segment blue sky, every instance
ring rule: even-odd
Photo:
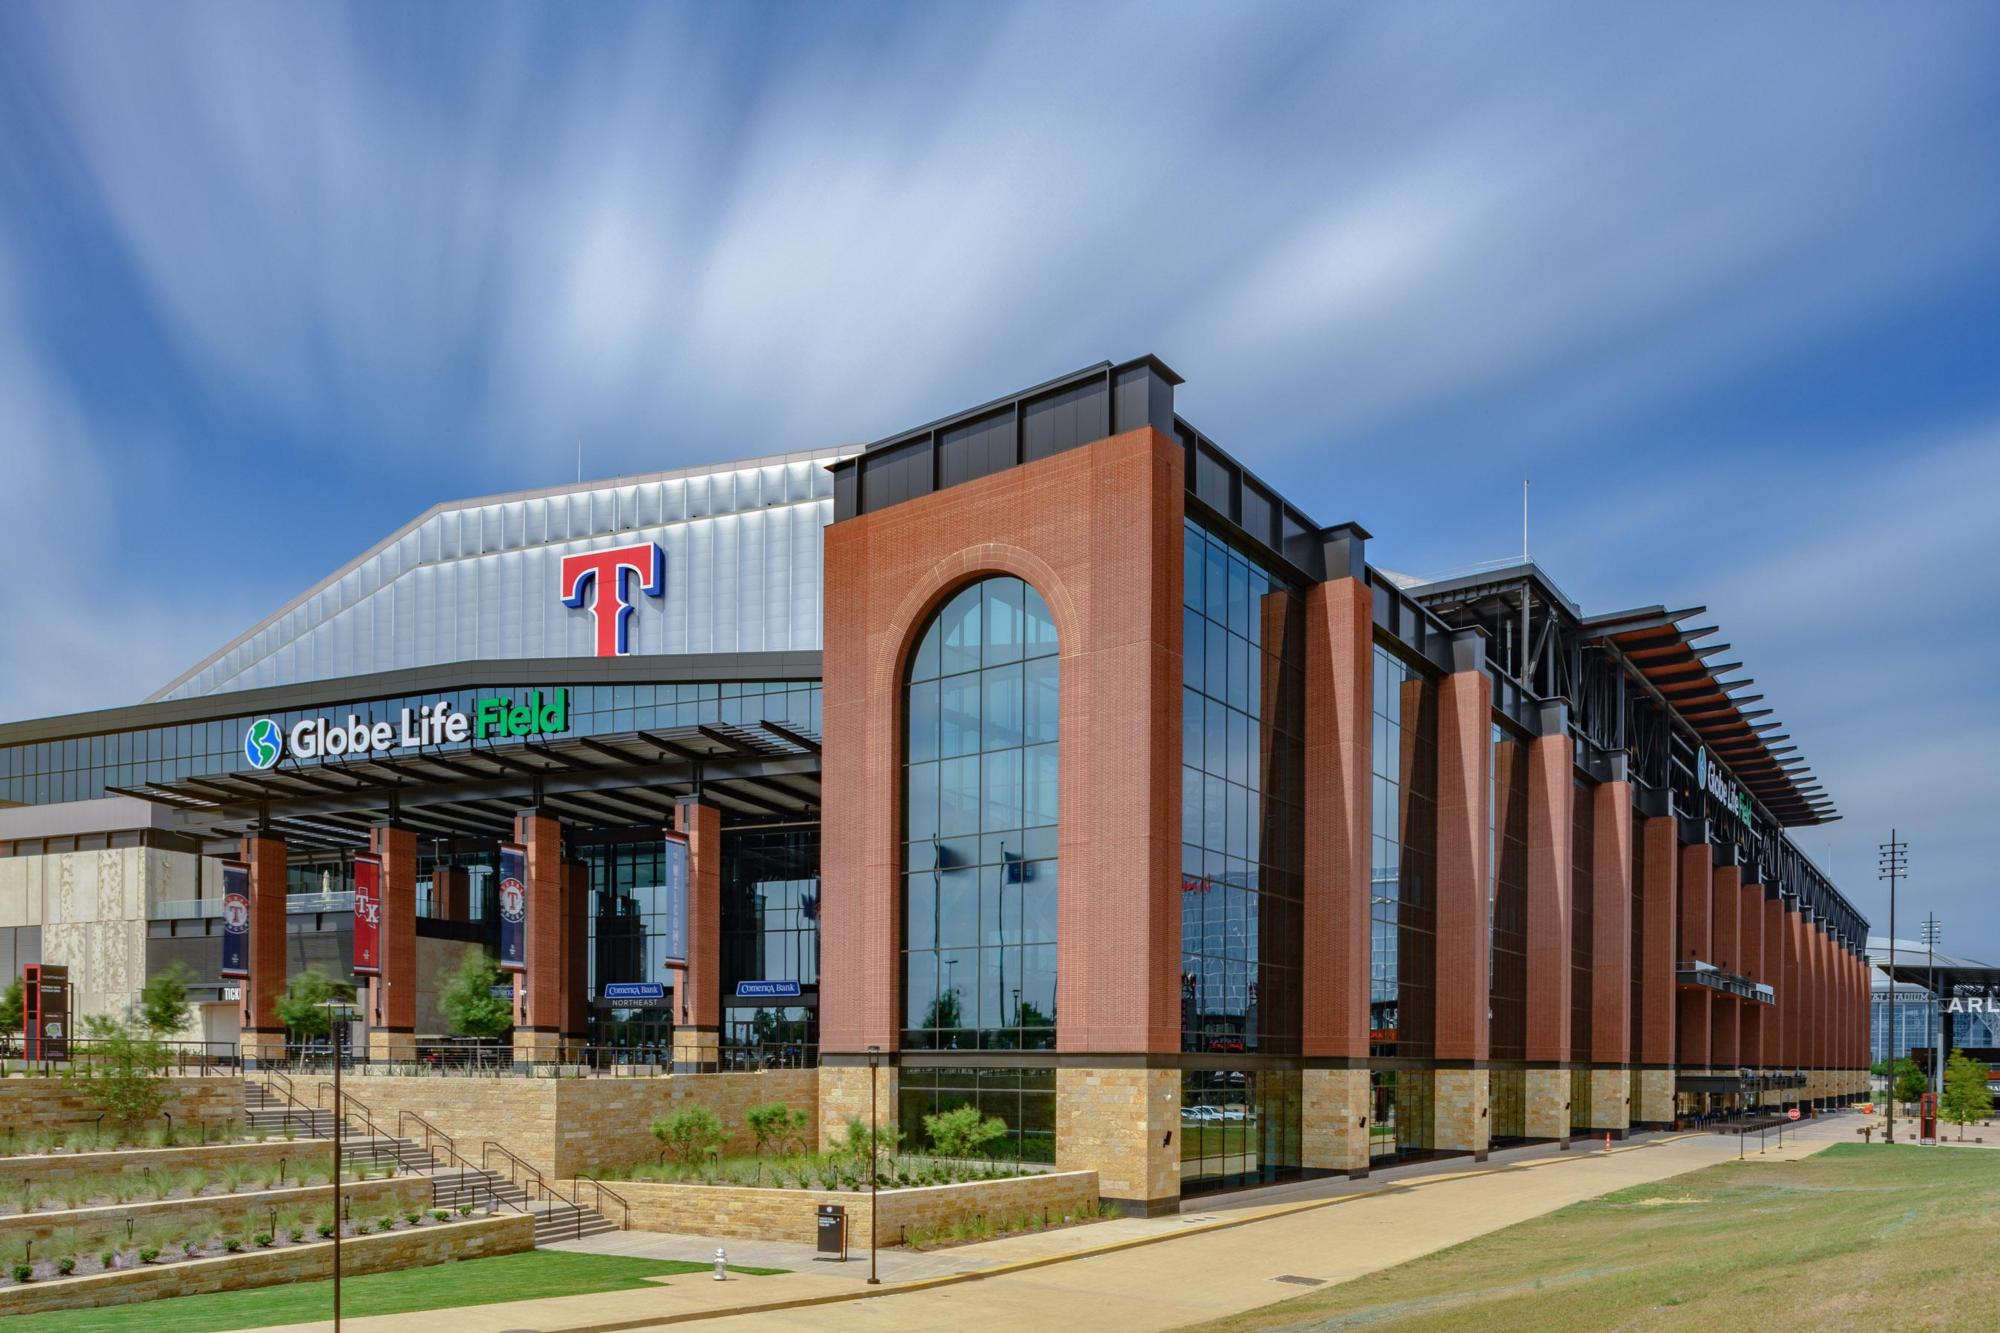
[[[1362,520],[1378,564],[1429,575],[1518,550],[1520,479],[1533,477],[1535,553],[1586,609],[1705,603],[1848,817],[1801,840],[1881,927],[1873,848],[1893,822],[1913,840],[1911,902],[1938,910],[1951,946],[2000,959],[1992,870],[2000,727],[1994,576],[2000,545],[2000,17],[1994,6],[918,6],[134,5],[0,7],[0,718],[134,701],[437,499],[569,480],[579,441],[594,476],[868,439],[1098,359],[1157,352],[1185,376],[1180,410],[1323,521]]]

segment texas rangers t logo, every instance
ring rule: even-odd
[[[595,656],[620,656],[629,653],[629,618],[633,610],[627,576],[635,573],[640,577],[640,591],[654,598],[664,595],[664,554],[658,544],[650,542],[565,556],[561,563],[561,593],[564,604],[575,609],[589,605],[595,629]]]

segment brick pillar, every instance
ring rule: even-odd
[[[719,1063],[720,1010],[720,887],[722,852],[721,815],[717,806],[684,801],[675,807],[675,828],[689,838],[688,968],[679,979],[686,991],[675,996],[674,1059],[676,1070],[714,1069]]]
[[[1805,1031],[1809,1019],[1805,996],[1806,975],[1802,959],[1802,950],[1806,927],[1797,910],[1788,910],[1785,915],[1783,992],[1787,997],[1784,1014],[1785,1060],[1787,1067],[1796,1072],[1804,1069],[1807,1063]]]
[[[1353,528],[1342,543],[1329,543],[1329,560],[1342,559],[1337,577],[1309,589],[1306,596],[1305,845],[1302,1054],[1315,1063],[1303,1072],[1302,1160],[1305,1168],[1365,1175],[1368,1167],[1371,828],[1373,626],[1372,595],[1362,576],[1361,529]]]
[[[1706,840],[1682,846],[1679,852],[1679,944],[1676,962],[1713,961],[1711,929],[1713,860]],[[1703,987],[1677,987],[1677,1063],[1687,1072],[1703,1072],[1711,1068],[1711,992]]]
[[[1669,815],[1644,819],[1638,836],[1643,840],[1641,908],[1644,918],[1642,957],[1634,961],[1640,972],[1642,1014],[1637,1059],[1641,1066],[1639,1103],[1634,1109],[1634,1120],[1663,1126],[1674,1119],[1673,1068],[1676,1061],[1676,997],[1674,974],[1676,951],[1678,844],[1677,821]]]
[[[274,1008],[286,985],[287,845],[275,837],[251,835],[241,839],[240,859],[249,866],[250,927],[249,936],[249,976],[242,984],[241,1056],[246,1062],[281,1061],[285,1058],[285,1029]]]
[[[1711,960],[1725,972],[1740,974],[1742,970],[1742,953],[1740,945],[1740,920],[1742,893],[1742,872],[1740,866],[1729,864],[1714,868],[1711,883],[1712,906],[1711,935],[1714,956]],[[1733,1071],[1741,1065],[1739,1046],[1742,1001],[1733,996],[1717,995],[1711,1001],[1711,1063],[1716,1068]]]
[[[452,921],[466,921],[470,919],[469,886],[469,874],[463,867],[441,867],[434,868],[432,875],[433,912],[437,918]]]
[[[1620,779],[1599,783],[1592,794],[1593,848],[1592,1095],[1590,1128],[1623,1133],[1630,1125],[1631,1004],[1632,794],[1630,782]]]
[[[579,1054],[588,1041],[588,930],[589,866],[584,862],[572,861],[564,864],[562,895],[564,914],[561,1022],[563,1045],[566,1052]]]
[[[1526,1061],[1525,1133],[1528,1137],[1567,1140],[1571,1129],[1572,971],[1573,888],[1572,827],[1575,790],[1572,743],[1568,734],[1566,709],[1558,703],[1543,709],[1541,731],[1528,745],[1528,812],[1526,832]]]
[[[1491,936],[1487,864],[1489,855],[1491,775],[1491,682],[1484,669],[1484,635],[1463,629],[1453,636],[1454,671],[1441,681],[1438,732],[1436,1015],[1435,1143],[1440,1150],[1468,1152],[1483,1160],[1489,1146],[1488,1077]]]
[[[1786,1058],[1787,1027],[1789,1023],[1785,975],[1786,917],[1782,895],[1773,891],[1760,906],[1764,978],[1775,990],[1775,1003],[1768,1007],[1762,1019],[1764,1060],[1766,1067],[1775,1073],[1788,1069]]]
[[[1807,942],[1807,960],[1810,978],[1808,988],[1811,1004],[1808,1032],[1810,1043],[1810,1067],[1813,1072],[1815,1101],[1825,1101],[1826,1070],[1829,1062],[1828,1058],[1831,1011],[1826,980],[1826,935],[1817,921],[1810,927]]]
[[[1739,948],[1743,963],[1742,972],[1752,983],[1768,983],[1768,978],[1763,959],[1763,885],[1746,875],[1739,894]],[[1748,1000],[1740,1006],[1739,1057],[1743,1065],[1760,1071],[1768,1065],[1763,1049],[1764,1018],[1769,1006]]]
[[[561,823],[556,817],[526,812],[515,818],[515,841],[526,849],[524,879],[526,913],[525,972],[516,979],[517,1022],[514,1034],[515,1062],[521,1064],[554,1062],[560,1058],[563,1003],[564,940],[566,917],[563,888]]]
[[[380,974],[372,983],[379,993],[376,1018],[369,1031],[370,1060],[413,1060],[415,1056],[415,1024],[417,973],[416,952],[416,836],[410,829],[380,825],[369,832],[369,849],[381,859]]]

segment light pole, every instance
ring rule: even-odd
[[[1937,1089],[1942,1089],[1944,1043],[1941,1031],[1940,997],[1936,989],[1935,972],[1935,948],[1941,937],[1941,924],[1933,913],[1928,913],[1923,926],[1923,938],[1927,948],[1927,989],[1929,993],[1930,1009],[1926,1025],[1927,1044],[1931,1050],[1931,1066]]]
[[[869,1135],[870,1165],[869,1179],[870,1189],[870,1268],[867,1285],[880,1285],[876,1269],[877,1259],[877,1167],[879,1143],[878,1099],[880,1047],[872,1044],[868,1049],[868,1067],[870,1074],[870,1131]]]
[[[342,1096],[341,1085],[341,1061],[339,1057],[338,1026],[342,1021],[351,1021],[352,1004],[337,998],[324,1001],[321,1006],[328,1011],[331,1024],[329,1035],[333,1055],[335,1103],[332,1122],[333,1144],[332,1190],[333,1196],[332,1238],[333,1244],[333,1320],[336,1333],[341,1327],[341,1178],[342,1174],[341,1131]]]
[[[1896,831],[1892,828],[1891,840],[1878,846],[1878,879],[1887,880],[1890,886],[1888,1021],[1887,1058],[1888,1080],[1885,1143],[1893,1144],[1897,1057],[1896,1053],[1897,1039],[1896,903],[1899,881],[1907,873],[1907,842],[1897,839]]]

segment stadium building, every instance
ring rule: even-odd
[[[1866,923],[1787,835],[1835,813],[1696,608],[1585,612],[1530,560],[1424,583],[1370,565],[1367,530],[1310,519],[1174,412],[1177,374],[1149,358],[1095,366],[872,444],[438,505],[138,704],[0,727],[0,963],[67,968],[70,1016],[124,1010],[150,972],[179,961],[196,973],[202,1039],[252,1063],[287,1057],[275,1006],[288,977],[311,965],[364,985],[353,1051],[376,1062],[440,1058],[439,984],[475,949],[513,969],[514,1059],[706,1069],[816,1063],[824,1116],[864,1112],[875,1089],[907,1127],[932,1108],[971,1100],[1004,1119],[1021,1157],[1097,1167],[1104,1196],[1146,1211],[1198,1190],[1657,1125],[1708,1111],[1837,1104],[1865,1093],[1870,1040]]]

